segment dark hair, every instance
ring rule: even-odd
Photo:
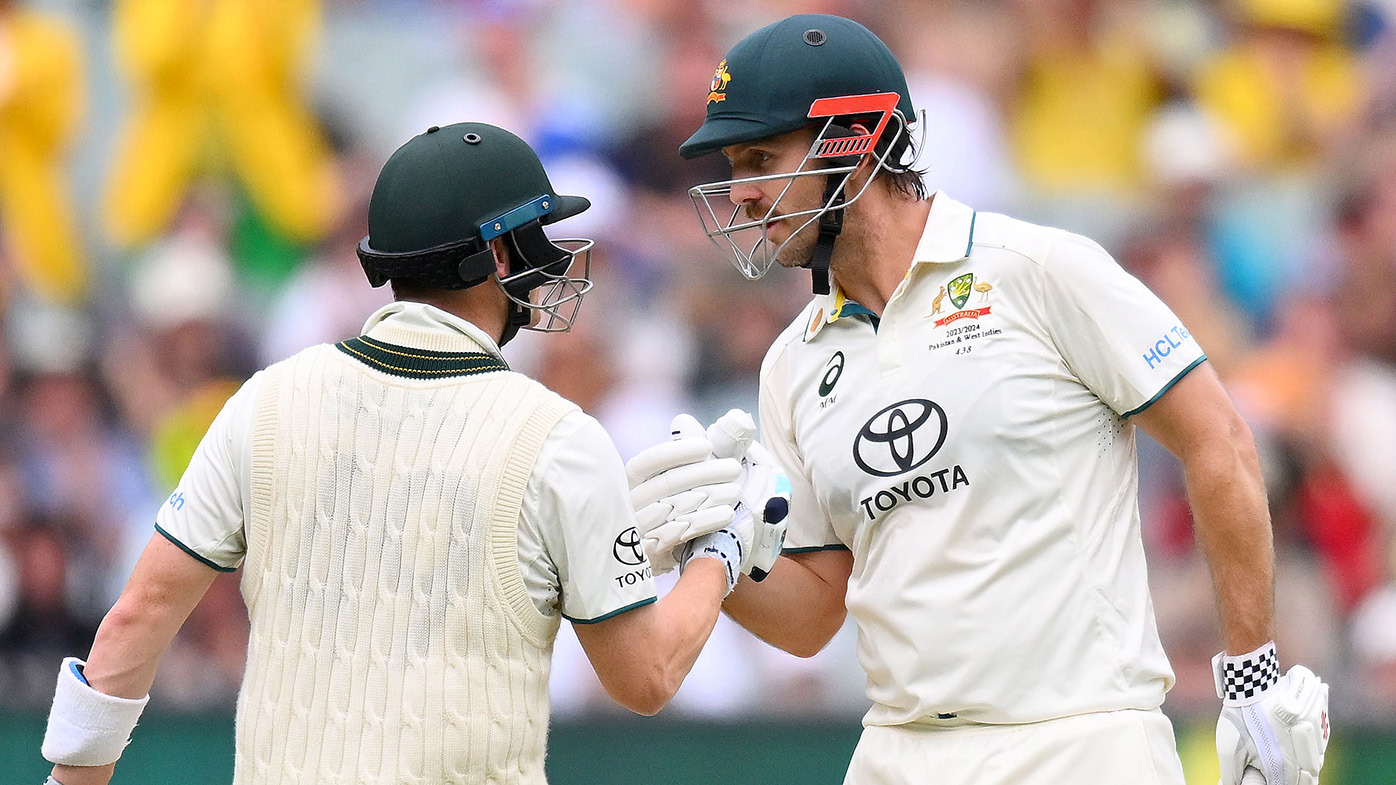
[[[885,133],[878,141],[875,151],[879,158],[884,150],[890,145],[890,151],[885,160],[884,166],[875,174],[874,178],[885,178],[890,186],[901,194],[921,200],[927,199],[928,191],[922,176],[928,171],[924,168],[917,169],[908,164],[904,166],[902,162],[908,159],[914,162],[917,152],[911,138],[910,129],[902,124],[900,133],[890,134]]]

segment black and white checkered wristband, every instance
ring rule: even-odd
[[[1280,674],[1275,645],[1272,641],[1249,653],[1233,657],[1220,652],[1213,659],[1214,679],[1218,697],[1222,699],[1224,706],[1246,706],[1259,701],[1266,691],[1279,680]]]

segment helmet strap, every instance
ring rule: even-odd
[[[526,326],[530,323],[532,315],[529,311],[511,300],[504,329],[498,344],[501,348],[516,336],[521,328]]]
[[[824,201],[828,208],[820,217],[818,224],[818,236],[810,260],[805,266],[811,270],[813,293],[817,295],[826,295],[831,292],[830,267],[835,242],[842,231],[844,198],[843,189],[844,181],[831,176],[827,178]]]

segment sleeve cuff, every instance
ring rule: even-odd
[[[1177,374],[1152,397],[1147,401],[1138,407],[1122,414],[1121,417],[1126,419],[1146,410],[1156,402],[1183,378],[1194,369],[1207,360],[1205,354],[1195,360]]]
[[[217,571],[227,573],[236,572],[237,566],[229,567],[223,566],[216,563],[201,555],[159,526],[159,524],[155,524],[155,530],[161,535],[173,544],[195,559],[209,567]]]
[[[825,551],[850,551],[848,547],[840,543],[816,546],[802,547],[789,547],[781,549],[781,555],[789,555],[816,552]]]
[[[631,604],[597,617],[586,619],[575,618],[563,612],[562,616],[574,624],[588,625],[598,623],[607,620],[624,613],[650,604],[657,601],[657,597],[650,597],[648,598]]]

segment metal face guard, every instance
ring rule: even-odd
[[[590,278],[590,256],[594,241],[588,239],[568,238],[549,241],[563,254],[558,260],[536,267],[529,267],[499,280],[499,285],[511,302],[537,316],[522,328],[540,332],[568,332],[574,323],[582,300],[594,285]],[[581,264],[580,275],[568,275],[579,260]]]
[[[908,131],[906,119],[894,109],[886,109],[874,133],[853,136],[833,123],[834,117],[828,116],[797,171],[701,184],[690,189],[689,193],[706,234],[730,262],[749,280],[757,280],[766,274],[785,248],[796,235],[818,221],[826,212],[852,204],[865,192],[873,180],[870,176],[857,193],[846,197],[841,205],[835,206],[839,196],[864,156],[872,155],[877,139],[893,117],[896,121],[893,140],[875,160],[874,170],[883,169],[894,170],[887,160],[897,138]],[[778,213],[780,204],[796,178],[811,176],[843,177],[835,189],[826,189],[827,198],[819,207],[782,214]],[[734,186],[773,181],[788,181],[764,215],[755,219],[746,219],[741,205],[733,205],[729,197]],[[800,221],[799,225],[786,240],[773,247],[767,229],[775,220]],[[811,168],[813,160],[830,160],[834,165],[823,168]],[[822,109],[820,99],[810,113]],[[878,95],[854,98],[882,98]],[[856,155],[852,163],[845,162]]]

